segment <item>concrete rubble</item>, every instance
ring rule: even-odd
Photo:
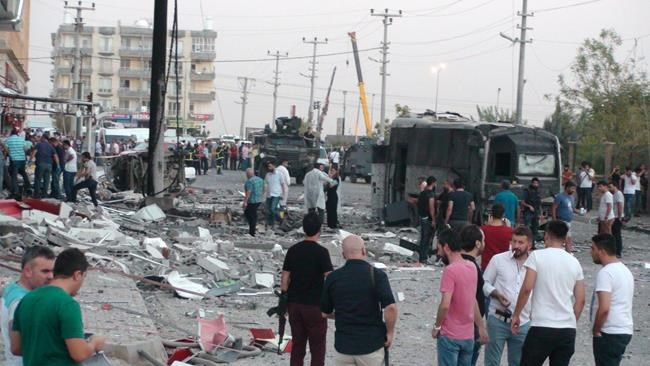
[[[187,191],[177,196],[158,199],[145,198],[132,192],[111,193],[109,202],[103,202],[97,210],[86,202],[77,204],[61,203],[55,200],[32,201],[33,207],[24,207],[20,213],[12,216],[0,214],[0,254],[18,259],[25,247],[31,245],[50,245],[57,253],[68,247],[75,247],[85,251],[93,269],[79,299],[84,311],[85,323],[90,332],[110,335],[106,355],[114,365],[149,365],[141,351],[159,361],[172,360],[177,346],[170,347],[161,334],[174,333],[178,338],[197,337],[196,326],[185,326],[181,332],[158,317],[149,300],[153,296],[167,296],[195,319],[216,316],[214,311],[204,309],[217,307],[227,317],[239,309],[269,308],[277,301],[273,291],[279,287],[282,262],[287,249],[303,237],[301,225],[302,211],[297,204],[291,205],[286,218],[276,231],[260,229],[259,235],[254,238],[247,235],[247,224],[238,209],[242,198],[235,196],[215,198],[210,192]],[[412,252],[398,245],[400,239],[397,234],[385,230],[368,231],[367,217],[359,218],[359,212],[343,206],[341,216],[350,218],[348,227],[356,233],[362,233],[377,268],[388,269],[391,263],[411,261]],[[329,250],[333,264],[337,267],[344,264],[340,242],[352,232],[323,228],[321,243]],[[230,356],[216,353],[208,357],[225,361],[234,353],[236,359],[254,350],[229,346],[220,345],[219,352],[230,351]],[[249,335],[241,328],[232,328],[231,338],[240,339]],[[179,357],[173,364],[197,364]],[[35,208],[43,204],[47,211]]]

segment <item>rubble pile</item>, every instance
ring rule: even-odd
[[[196,364],[213,362],[231,362],[239,358],[259,355],[261,348],[276,350],[278,340],[255,337],[255,328],[260,322],[250,322],[249,327],[238,327],[237,332],[251,331],[251,343],[244,342],[241,333],[238,338],[229,333],[208,351],[198,343],[206,336],[193,327],[173,326],[163,314],[174,312],[173,318],[181,314],[189,324],[225,315],[236,320],[235,309],[267,309],[277,302],[274,292],[279,286],[281,269],[286,249],[303,238],[301,224],[303,213],[297,200],[290,203],[282,224],[274,231],[260,227],[257,237],[247,235],[247,225],[241,214],[241,200],[234,191],[229,195],[215,195],[208,191],[188,189],[180,194],[158,198],[144,197],[133,192],[105,193],[105,200],[97,209],[85,203],[75,204],[62,203],[55,200],[24,200],[25,204],[6,199],[4,207],[0,206],[0,247],[5,258],[18,261],[26,245],[50,245],[57,253],[70,246],[84,250],[93,270],[92,301],[82,296],[80,303],[88,302],[87,309],[111,313],[121,312],[151,319],[159,331],[160,343],[166,347],[166,357],[180,362],[193,356]],[[403,229],[394,233],[378,227],[374,231],[363,233],[372,227],[370,213],[358,208],[342,207],[340,215],[346,230],[323,229],[321,243],[329,250],[334,266],[345,263],[340,250],[341,240],[350,232],[361,233],[366,241],[370,257],[378,267],[385,268],[390,264],[415,261],[417,255],[407,246],[417,240],[417,230]],[[116,281],[134,283],[136,287],[117,290],[138,292],[148,312],[133,305],[134,300],[117,300],[96,295]],[[148,356],[160,359],[162,347],[153,347],[153,351],[117,352],[114,346],[112,357],[118,357],[129,364],[137,364]],[[119,336],[108,339],[119,345]],[[270,329],[261,328],[266,335]]]

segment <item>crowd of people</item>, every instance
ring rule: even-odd
[[[273,161],[266,161],[266,173],[264,179],[257,176],[253,168],[246,168],[246,181],[244,185],[244,198],[243,203],[244,215],[249,225],[249,234],[255,237],[257,228],[259,206],[264,202],[266,215],[265,228],[273,231],[278,223],[282,221],[287,211],[287,203],[291,181],[289,170],[289,163],[288,159],[282,159],[278,165]],[[340,188],[341,180],[338,167],[332,165],[327,173],[323,164],[315,163],[313,168],[305,176],[303,181],[304,189],[304,201],[306,212],[317,214],[322,224],[326,223],[329,228],[335,229],[340,227],[338,216],[341,192]]]
[[[419,256],[420,265],[435,264],[446,266],[440,284],[442,297],[433,334],[438,343],[438,361],[440,365],[476,365],[480,346],[486,344],[485,365],[499,365],[504,347],[508,343],[508,365],[542,365],[548,358],[551,365],[568,365],[574,352],[576,325],[585,303],[585,290],[581,264],[574,256],[570,229],[574,213],[582,213],[591,208],[586,201],[591,201],[591,191],[586,192],[583,181],[564,180],[564,190],[556,195],[545,224],[543,239],[538,233],[543,212],[539,179],[533,178],[520,197],[511,190],[511,182],[504,179],[491,207],[489,219],[480,227],[472,224],[476,207],[471,193],[465,191],[462,179],[445,182],[441,193],[436,197],[436,177],[419,178],[420,193],[414,201],[419,219],[420,231]],[[592,257],[595,263],[605,266],[598,275],[591,308],[594,341],[593,348],[596,365],[618,365],[632,334],[632,299],[634,282],[631,273],[620,261],[623,251],[620,227],[625,221],[626,206],[636,195],[624,196],[624,189],[641,180],[629,168],[626,173],[618,179],[603,180],[593,183],[600,193],[597,234],[592,238]],[[581,170],[581,176],[595,178],[586,162]],[[580,196],[582,206],[575,206],[575,196],[577,188]],[[535,242],[541,239],[546,247],[535,250]],[[437,250],[432,250],[433,238],[437,233]],[[428,260],[431,252],[436,254],[436,261]],[[644,174],[645,170],[642,166],[637,172]]]
[[[202,141],[193,144],[190,142],[183,143],[179,142],[174,150],[177,153],[182,153],[187,166],[194,167],[197,175],[206,175],[209,169],[215,169],[217,174],[221,174],[223,170],[237,170],[246,171],[247,168],[252,168],[256,157],[259,155],[259,145],[244,141],[237,143]]]
[[[80,141],[75,142],[58,133],[50,135],[46,132],[31,133],[25,130],[13,129],[8,137],[0,143],[0,188],[4,188],[5,168],[9,179],[6,183],[13,198],[20,199],[24,196],[30,196],[34,198],[53,198],[69,202],[76,202],[77,192],[82,189],[88,189],[94,206],[98,207],[96,193],[98,182],[97,167],[89,152],[78,153],[74,146],[82,146]],[[34,164],[34,181],[32,186],[26,170],[30,164]],[[22,179],[22,188],[19,184],[18,174]]]

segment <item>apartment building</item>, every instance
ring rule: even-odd
[[[80,34],[81,74],[84,97],[93,92],[93,100],[101,105],[104,111],[110,112],[110,119],[134,127],[148,127],[150,104],[150,88],[152,40],[152,25],[142,20],[131,26],[101,27],[85,26]],[[167,89],[165,105],[166,120],[169,128],[179,127],[185,131],[189,129],[203,130],[207,122],[214,120],[213,103],[215,99],[214,70],[216,32],[210,29],[198,30],[179,30],[178,59],[172,58],[178,65],[178,74],[172,61]],[[51,77],[53,84],[52,97],[71,98],[74,78],[74,44],[75,30],[73,24],[63,24],[51,35],[53,66]],[[171,48],[171,37],[166,44]],[[177,88],[176,75],[179,82]],[[179,117],[176,121],[177,110]]]
[[[0,86],[7,88],[22,94],[27,94],[27,82],[29,81],[28,70],[28,54],[30,35],[30,0],[23,1],[22,18],[20,22],[20,26],[16,29],[4,29],[0,31]],[[25,102],[18,100],[12,100],[6,99],[1,101],[0,114],[0,131],[2,134],[13,127],[22,127],[25,120],[25,110],[18,108],[12,108],[22,106]],[[2,1],[0,5],[0,11],[5,12],[12,7],[15,1]]]

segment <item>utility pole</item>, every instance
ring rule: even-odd
[[[316,69],[317,61],[316,63],[317,47],[320,44],[327,44],[328,40],[326,37],[324,41],[319,41],[315,36],[313,40],[307,41],[305,37],[302,37],[303,43],[312,44],[313,46],[313,52],[312,61],[310,61],[311,66],[309,70],[310,70],[311,74],[309,76],[301,73],[301,75],[310,79],[310,95],[308,113],[308,125],[312,127],[313,117],[313,110],[312,108],[314,104],[314,92],[316,73]]]
[[[313,109],[316,110],[317,110],[317,121],[321,120],[320,119],[321,102],[319,101],[315,101],[313,104]],[[319,133],[321,132],[319,131],[318,131]]]
[[[83,29],[83,22],[82,11],[84,10],[95,11],[95,3],[91,2],[91,7],[83,6],[82,1],[78,1],[77,5],[68,5],[68,1],[64,1],[64,9],[72,9],[76,10],[74,44],[75,48],[74,59],[73,92],[73,99],[80,101],[83,97],[83,85],[81,81],[81,54],[80,35]],[[81,138],[82,117],[76,116],[76,123],[75,136],[77,139]]]
[[[274,86],[273,99],[273,117],[271,122],[271,126],[274,126],[274,124],[276,117],[277,97],[277,93],[279,85],[280,85],[279,80],[279,73],[280,75],[279,66],[279,61],[281,57],[288,57],[288,53],[281,54],[277,50],[274,54],[267,50],[267,55],[275,57],[274,83],[268,83]]]
[[[389,44],[388,41],[388,26],[393,23],[393,17],[402,17],[402,11],[400,10],[396,13],[389,13],[389,9],[385,9],[384,13],[375,13],[374,9],[370,9],[371,16],[378,16],[383,17],[384,32],[382,45],[382,49],[380,52],[382,55],[380,74],[382,76],[381,97],[381,102],[380,117],[381,119],[379,127],[379,142],[380,144],[384,142],[385,134],[385,125],[386,103],[386,87],[387,65],[389,61],[387,60]]]
[[[499,34],[513,43],[519,43],[520,49],[519,54],[518,77],[517,91],[516,112],[515,124],[522,124],[523,106],[523,97],[525,80],[524,78],[525,56],[525,47],[526,43],[532,43],[532,39],[526,39],[526,31],[533,28],[527,28],[527,18],[535,14],[528,14],[527,9],[527,0],[523,0],[522,11],[517,13],[521,18],[521,25],[516,26],[521,30],[520,38],[512,38],[502,33]]]
[[[240,137],[244,141],[245,119],[246,105],[248,104],[249,82],[251,82],[250,87],[252,87],[256,79],[245,77],[238,77],[238,80],[242,89],[242,95],[240,98],[242,102],[236,102],[242,105],[241,117],[240,128]]]
[[[342,136],[346,135],[345,134],[345,130],[346,114],[346,101],[347,91],[343,90],[345,91],[342,91],[343,95],[343,109],[342,128]]]
[[[166,50],[167,38],[168,34],[167,29],[167,18],[168,0],[156,0],[154,6],[154,12],[152,59],[150,98],[150,111],[149,134],[147,174],[147,195],[152,196],[161,193],[164,189],[164,172],[165,168],[164,163],[164,126],[165,82]],[[183,169],[181,165],[178,169]]]

